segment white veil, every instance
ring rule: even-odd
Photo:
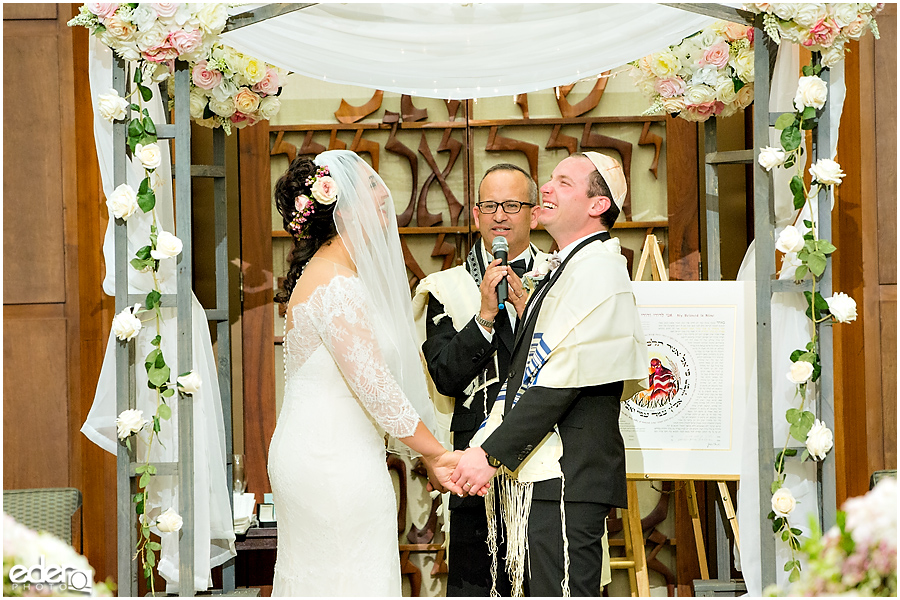
[[[389,190],[379,175],[353,151],[333,150],[319,154],[315,160],[317,166],[327,166],[337,186],[337,198],[334,213],[335,226],[357,268],[358,274],[370,304],[372,326],[381,351],[391,372],[425,425],[433,432],[435,427],[434,410],[427,389],[412,314],[410,290],[401,248],[393,201]]]

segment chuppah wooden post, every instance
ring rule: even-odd
[[[132,499],[133,488],[131,476],[132,452],[120,442],[117,446],[116,468],[117,494],[117,560],[118,590],[119,596],[136,596],[138,592],[137,567],[132,555],[137,542]],[[115,351],[116,373],[116,415],[136,406],[136,393],[134,372],[135,358],[135,341],[117,341]],[[127,225],[123,219],[115,219],[114,237],[115,257],[115,309],[117,315],[129,306],[128,287],[128,275],[129,263],[127,245]],[[128,118],[113,122],[113,148],[118,151],[113,153],[113,187],[127,183],[127,164],[126,145]],[[113,87],[121,97],[126,97],[128,72],[125,60],[118,56],[113,55]]]
[[[816,415],[831,431],[835,431],[834,415],[833,326],[823,324],[815,327],[818,338],[821,372],[816,387]],[[820,531],[826,531],[836,523],[836,486],[835,453],[831,452],[817,464],[817,489]],[[817,126],[813,131],[812,159],[832,158],[832,142],[830,132],[830,107],[827,103],[818,120]],[[832,188],[820,187],[818,194],[818,213],[816,221],[818,226],[818,239],[831,240],[831,198],[834,192]],[[832,256],[827,254],[825,271],[817,284],[817,289],[825,299],[832,295]],[[823,70],[819,75],[831,91],[829,70]]]
[[[776,582],[776,558],[775,541],[769,520],[764,517],[771,503],[772,492],[771,487],[774,480],[774,445],[772,395],[772,327],[771,312],[772,278],[775,272],[775,248],[774,195],[769,175],[759,163],[759,154],[762,147],[769,145],[769,129],[770,51],[775,45],[763,30],[762,15],[757,15],[754,34],[756,42],[754,50],[755,70],[755,96],[753,106],[754,132],[754,209],[757,334],[757,408],[758,422],[759,516],[761,579],[763,588]]]
[[[175,187],[176,231],[183,243],[182,252],[177,256],[176,267],[177,359],[178,374],[193,370],[192,336],[192,210],[190,94],[190,70],[187,62],[176,61],[175,82]],[[179,596],[194,596],[194,532],[196,524],[194,507],[193,398],[179,390],[177,403],[178,435],[178,497],[179,511],[185,526],[179,531]]]

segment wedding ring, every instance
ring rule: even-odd
[[[465,488],[469,488],[473,485],[470,483],[468,483],[463,486]]]

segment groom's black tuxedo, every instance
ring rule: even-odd
[[[508,373],[505,414],[502,424],[481,444],[483,449],[511,470],[516,469],[557,424],[563,444],[563,453],[560,464],[565,479],[566,529],[570,549],[579,544],[585,544],[589,556],[578,550],[587,566],[577,565],[575,553],[569,570],[572,595],[595,595],[599,593],[600,548],[599,543],[603,533],[603,519],[611,506],[626,507],[626,483],[624,443],[618,427],[622,382],[582,388],[552,388],[533,386],[524,392],[513,409],[511,404],[522,381],[531,340],[547,292],[561,276],[569,260],[591,243],[610,239],[606,231],[581,242],[549,278],[540,283],[526,310],[525,319],[519,326]],[[545,552],[561,555],[561,544],[549,544],[537,538],[556,528],[561,536],[559,503],[562,491],[560,478],[534,484],[532,510],[529,522],[530,591],[534,595],[559,595],[561,578],[554,568],[548,566],[549,574],[540,565],[547,563],[555,564],[555,557],[538,556]],[[597,356],[596,361],[615,361],[615,356]]]

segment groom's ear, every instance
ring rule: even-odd
[[[610,208],[611,204],[611,200],[605,196],[596,196],[591,198],[590,197],[591,203],[588,210],[589,217],[598,218]]]

